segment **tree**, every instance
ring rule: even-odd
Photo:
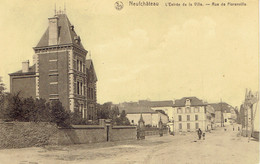
[[[70,123],[74,125],[86,125],[87,124],[87,120],[83,118],[82,117],[78,110],[75,111],[70,114]]]
[[[6,90],[5,85],[2,80],[2,78],[0,75],[0,101],[4,98],[5,92],[5,88]]]
[[[98,119],[109,119],[110,117],[110,111],[112,104],[113,103],[107,102],[109,103],[105,103],[102,105],[98,104],[97,107],[97,113]]]
[[[109,112],[109,119],[111,119],[111,123],[114,124],[117,122],[118,122],[119,108],[116,106],[112,107],[112,108]]]
[[[35,102],[35,107],[36,113],[35,111],[34,116],[32,121],[39,122],[50,122],[51,120],[51,116],[50,107],[49,109],[46,105],[46,100],[44,99],[36,99]]]
[[[120,117],[116,118],[115,123],[116,121],[116,125],[130,125],[130,122],[126,116],[127,115],[125,111],[126,110],[123,110],[120,115]]]
[[[13,95],[11,94],[7,97],[7,101],[8,103],[6,109],[4,109],[4,117],[6,120],[19,121],[24,121],[23,110],[23,104],[22,100],[19,96],[20,92],[17,93]]]
[[[64,107],[63,107],[61,102],[59,100],[55,100],[50,102],[52,103],[47,105],[50,109],[51,117],[51,122],[53,122],[57,124],[58,126],[65,127],[69,127],[70,125],[70,113],[66,111],[65,111]]]
[[[2,80],[2,78],[0,75],[0,118],[4,117],[3,116],[4,105],[6,97],[6,96],[5,92],[4,92],[6,88],[5,89],[5,85]]]
[[[31,96],[30,98],[26,98],[22,100],[22,111],[21,115],[23,116],[23,120],[21,121],[27,121],[25,122],[32,121],[37,121],[36,118],[37,120],[36,116],[37,114],[37,110],[35,106],[35,102],[33,98]]]

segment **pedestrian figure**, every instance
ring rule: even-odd
[[[240,127],[238,127],[238,131],[240,131]]]
[[[198,132],[199,141],[201,138],[202,132],[200,128],[199,127],[197,134]]]
[[[205,140],[205,133],[203,133],[202,136],[203,136],[203,140]]]

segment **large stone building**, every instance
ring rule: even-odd
[[[29,65],[29,61],[23,62],[22,65],[22,70],[10,74],[10,87],[11,93],[20,92],[21,96],[25,97],[42,98],[48,100],[60,100],[65,108],[68,110],[74,111],[78,110],[82,115],[82,117],[91,120],[96,119],[96,86],[97,78],[95,72],[93,63],[90,59],[86,59],[88,52],[82,45],[80,37],[76,34],[74,26],[70,22],[66,14],[62,12],[58,12],[54,17],[49,18],[49,25],[47,29],[34,49],[33,47],[35,53],[33,57],[34,63],[30,68]]]
[[[182,99],[176,100],[175,99],[175,103],[173,106],[173,116],[169,116],[170,118],[173,117],[174,125],[174,131],[177,132],[188,132],[195,131],[199,128],[204,131],[208,130],[207,129],[207,125],[206,108],[207,104],[206,104],[201,100],[196,97],[183,97]]]

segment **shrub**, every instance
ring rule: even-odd
[[[51,121],[52,122],[53,122],[57,124],[58,126],[63,127],[69,127],[70,125],[70,113],[66,111],[65,111],[64,107],[63,107],[61,102],[57,100],[53,101],[52,100],[50,105],[48,104],[49,109],[50,107]]]

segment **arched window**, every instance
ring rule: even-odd
[[[182,113],[182,109],[180,108],[178,108],[177,111],[177,113]]]

